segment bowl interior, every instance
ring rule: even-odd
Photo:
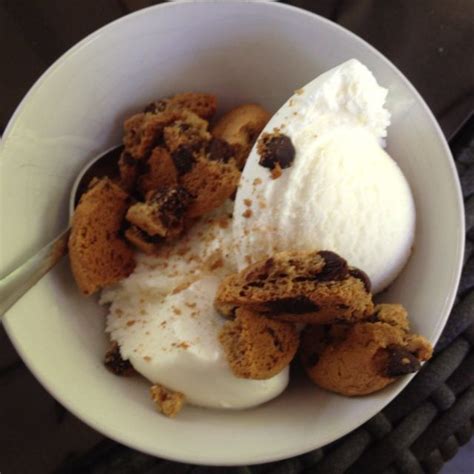
[[[364,42],[335,24],[303,11],[276,3],[179,3],[149,8],[120,20],[91,35],[60,59],[36,84],[20,106],[4,136],[0,166],[1,219],[3,227],[1,272],[7,272],[59,232],[66,225],[69,190],[78,171],[91,157],[120,141],[122,120],[154,98],[189,90],[208,91],[217,94],[221,111],[241,102],[257,101],[274,112],[293,91],[322,72],[350,58],[358,58],[372,70],[380,84],[390,89],[388,106],[393,115],[387,143],[389,153],[398,162],[411,184],[417,207],[417,234],[413,255],[403,273],[382,299],[402,302],[410,312],[413,327],[434,342],[438,338],[452,304],[458,280],[463,248],[463,216],[458,182],[445,141],[429,110],[409,83],[386,59]],[[121,379],[110,374],[101,366],[106,342],[102,309],[92,300],[79,296],[65,261],[39,283],[6,315],[5,325],[19,352],[37,377],[58,400],[87,423],[112,438],[143,451],[176,460],[209,464],[241,464],[262,462],[288,457],[323,445],[351,431],[385,406],[408,382],[407,378],[372,396],[358,399],[343,398],[323,391],[298,378],[280,398],[255,409],[232,412],[187,407],[177,419],[169,420],[156,414],[148,396],[147,383],[140,379]]]

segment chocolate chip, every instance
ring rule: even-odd
[[[138,235],[141,240],[147,243],[154,244],[159,244],[163,242],[164,238],[158,235],[156,235],[152,236],[147,233],[138,227],[136,226],[130,226]]]
[[[269,276],[269,272],[273,266],[274,261],[271,257],[264,262],[264,264],[258,267],[254,270],[248,273],[245,278],[246,282],[252,282],[256,280],[267,280]],[[269,283],[273,283],[270,280]]]
[[[280,352],[284,352],[284,347],[276,332],[273,328],[269,327],[266,327],[265,330],[271,337],[273,339],[273,343],[276,349]]]
[[[258,151],[260,155],[259,165],[273,170],[276,166],[278,164],[281,169],[284,169],[290,167],[295,157],[295,150],[290,138],[283,134],[278,133],[278,134],[271,135],[267,134],[262,137],[258,145]]]
[[[364,322],[375,323],[380,321],[378,317],[378,313],[374,313],[364,320]]]
[[[189,172],[192,168],[195,163],[195,159],[193,153],[191,149],[185,146],[181,146],[171,154],[175,166],[179,175],[183,175]]]
[[[269,308],[269,311],[275,314],[289,313],[292,314],[302,314],[311,312],[315,312],[319,311],[320,307],[308,298],[304,296],[299,296],[295,297],[290,297],[282,298],[277,300],[269,301],[267,304]]]
[[[184,132],[188,131],[191,127],[190,123],[182,122],[179,124],[179,129],[183,132]]]
[[[319,362],[320,356],[316,352],[312,352],[307,358],[306,362],[308,367],[313,367]]]
[[[149,200],[158,204],[158,209],[159,217],[164,226],[170,228],[176,225],[180,225],[184,214],[192,200],[192,197],[188,191],[182,187],[179,186],[175,188],[160,189],[153,193]]]
[[[347,262],[345,260],[335,253],[330,251],[320,251],[319,254],[325,261],[325,265],[319,273],[315,276],[318,281],[337,281],[342,280],[347,277],[349,271]]]
[[[158,101],[149,104],[145,107],[144,112],[147,113],[152,113],[156,114],[165,110],[167,106],[168,101],[166,99],[163,99]]]
[[[137,160],[132,157],[132,155],[128,152],[124,151],[120,157],[120,161],[124,164],[128,166],[134,166],[137,164]]]
[[[133,374],[134,370],[129,360],[124,360],[121,356],[118,344],[115,342],[113,342],[110,348],[107,352],[104,359],[104,364],[106,368],[116,375],[128,375]]]
[[[270,257],[264,262],[263,267],[266,270],[264,271],[268,271],[273,267],[274,263],[274,259]]]
[[[229,143],[224,140],[218,138],[214,138],[209,142],[207,151],[210,160],[223,162],[226,163],[233,157],[235,156],[234,148]]]
[[[385,375],[388,377],[396,377],[415,372],[420,369],[420,362],[415,356],[403,347],[398,345],[392,345],[386,348],[388,355],[388,359],[385,371]]]
[[[357,268],[352,268],[349,270],[349,274],[353,277],[358,279],[361,280],[364,285],[365,289],[369,294],[371,290],[371,283],[370,279],[367,274],[363,271]]]

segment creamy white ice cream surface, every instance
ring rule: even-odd
[[[375,294],[387,287],[403,268],[410,254],[415,232],[415,206],[409,186],[397,164],[382,148],[390,115],[384,107],[387,90],[379,86],[371,72],[357,60],[350,60],[320,76],[295,94],[267,125],[266,131],[277,129],[291,138],[296,152],[293,164],[283,171],[279,178],[273,180],[270,171],[257,163],[260,157],[256,148],[252,150],[243,173],[236,199],[233,228],[239,270],[257,260],[282,250],[331,250],[346,258],[351,265],[361,268],[370,276]]]
[[[163,249],[162,255],[155,257],[138,254],[138,264],[134,272],[114,288],[103,291],[101,303],[110,303],[106,329],[112,339],[118,342],[122,357],[129,360],[137,371],[152,382],[161,384],[171,389],[184,393],[188,402],[199,406],[219,408],[246,408],[261,404],[277,396],[286,388],[288,381],[288,369],[267,380],[250,380],[233,376],[218,338],[219,330],[226,321],[214,310],[213,303],[216,290],[221,278],[236,269],[233,259],[230,218],[231,206],[227,205],[204,219],[193,228],[190,233],[173,246]]]

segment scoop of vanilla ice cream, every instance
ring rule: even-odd
[[[379,86],[370,71],[356,60],[351,60],[324,74],[295,94],[273,118],[266,128],[269,132],[276,127],[291,138],[296,152],[293,164],[277,179],[272,179],[270,172],[258,164],[259,156],[256,149],[252,150],[245,168],[236,199],[233,228],[239,269],[257,260],[282,250],[331,250],[346,258],[350,264],[364,270],[371,279],[374,293],[379,292],[390,284],[402,269],[410,254],[415,232],[415,208],[410,188],[398,165],[381,147],[389,120],[389,113],[383,107],[387,91]]]
[[[245,408],[261,404],[279,395],[288,384],[289,370],[285,370],[268,380],[253,380],[238,378],[231,371],[218,337],[221,328],[225,321],[214,309],[213,303],[217,287],[222,277],[236,269],[232,240],[230,212],[232,208],[231,203],[198,222],[185,237],[156,256],[137,255],[138,261],[135,271],[113,288],[102,291],[101,303],[110,304],[106,329],[111,339],[118,342],[122,357],[129,360],[135,369],[150,381],[184,393],[188,402],[200,406],[220,408]]]
[[[119,344],[122,356],[130,361],[134,368],[149,380],[185,394],[187,401],[192,404],[207,407],[240,409],[259,405],[279,395],[288,385],[288,369],[267,380],[254,380],[238,378],[232,373],[218,338],[219,332],[225,321],[213,308],[213,299],[220,280],[217,276],[208,275],[202,277],[180,292],[168,294],[165,298],[150,295],[145,298],[138,294],[122,294],[112,303],[106,329]]]

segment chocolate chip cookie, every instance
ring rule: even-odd
[[[223,315],[232,316],[236,308],[242,307],[281,321],[315,324],[326,324],[340,321],[353,322],[365,318],[373,313],[373,306],[369,278],[360,270],[349,266],[343,258],[330,251],[320,251],[316,252],[279,252],[272,257],[249,266],[240,272],[230,275],[223,280],[217,292],[215,306]]]
[[[328,390],[349,396],[364,395],[380,390],[401,376],[419,370],[421,361],[426,361],[431,357],[432,347],[424,337],[410,333],[406,310],[401,305],[393,304],[376,305],[374,312],[368,320],[358,322],[352,325],[336,324],[329,326],[308,326],[302,333],[300,350],[302,363],[310,379],[319,386]]]

